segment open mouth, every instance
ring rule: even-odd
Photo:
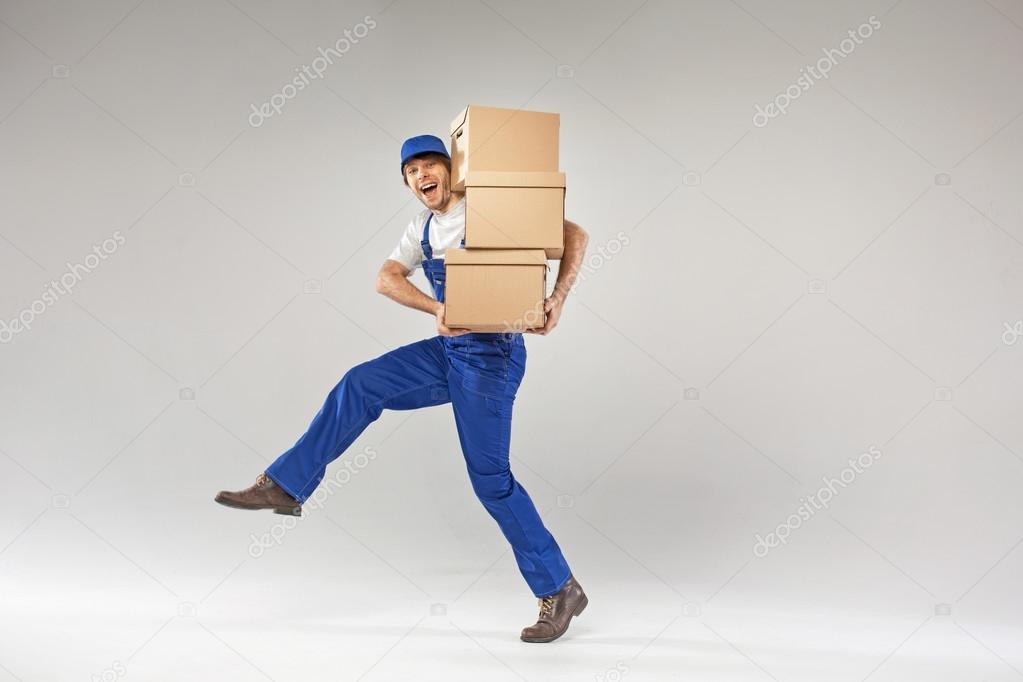
[[[429,182],[421,186],[420,190],[424,197],[431,199],[435,197],[437,193],[438,189],[438,183],[434,182]]]

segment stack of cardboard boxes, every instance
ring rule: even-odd
[[[543,327],[545,320],[543,304],[546,293],[547,258],[560,259],[563,253],[565,174],[559,171],[559,114],[469,105],[451,124],[452,190],[466,193],[465,249],[450,249],[446,252],[445,319],[447,326],[485,332],[518,332]]]

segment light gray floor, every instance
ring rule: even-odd
[[[558,533],[578,546],[574,559],[587,570],[580,577],[591,596],[591,604],[564,638],[551,645],[528,645],[517,640],[518,630],[536,615],[509,555],[494,544],[448,560],[466,565],[489,565],[479,577],[468,572],[441,574],[408,565],[390,566],[323,517],[307,519],[272,549],[231,569],[230,577],[194,602],[181,602],[98,538],[85,532],[67,512],[48,511],[32,530],[33,539],[9,549],[4,579],[10,579],[13,565],[34,573],[20,576],[18,584],[56,584],[49,594],[38,587],[5,601],[5,658],[12,674],[0,679],[87,679],[106,670],[125,670],[124,679],[320,679],[735,680],[1014,680],[1013,657],[1018,655],[1018,630],[990,622],[1002,608],[991,603],[995,586],[1011,584],[1020,569],[1018,561],[1005,565],[989,586],[947,615],[935,615],[925,594],[905,586],[906,579],[853,540],[845,570],[809,571],[821,558],[821,546],[802,548],[760,567],[748,566],[716,595],[687,600],[572,513],[554,509],[548,518]],[[858,604],[847,599],[853,589],[866,587]],[[76,559],[73,572],[60,566],[72,552]],[[439,563],[424,553],[420,563]],[[826,536],[827,526],[810,534]]]
[[[1023,6],[1016,0],[487,2],[33,1],[0,0],[0,634],[0,680],[565,680],[996,681],[1023,679],[1023,331]],[[538,610],[498,529],[471,492],[449,407],[382,416],[328,472],[333,484],[292,528],[279,516],[226,509],[211,501],[217,490],[244,488],[302,433],[329,390],[350,366],[434,332],[431,318],[391,304],[372,290],[375,273],[417,209],[397,175],[400,140],[424,132],[445,136],[450,119],[469,102],[559,112],[567,215],[592,235],[584,277],[550,338],[529,337],[527,373],[516,403],[512,463],[592,600],[565,638],[547,647],[517,640]],[[341,39],[348,50],[263,121],[251,115]],[[826,78],[803,82],[807,67],[846,47]],[[755,117],[791,89],[785,115]],[[72,294],[48,289],[67,275],[76,281]]]

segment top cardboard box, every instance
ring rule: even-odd
[[[454,191],[464,191],[466,175],[472,171],[559,172],[559,136],[560,114],[468,105],[451,123],[451,155],[452,159],[451,186]]]

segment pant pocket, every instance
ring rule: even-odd
[[[509,379],[509,353],[498,343],[487,341],[471,340],[467,346],[465,354],[457,354],[456,367],[461,370],[463,388],[472,392],[498,399],[504,399]]]
[[[482,398],[488,411],[495,416],[504,416],[505,412],[505,403],[503,400],[487,395],[483,395]]]

